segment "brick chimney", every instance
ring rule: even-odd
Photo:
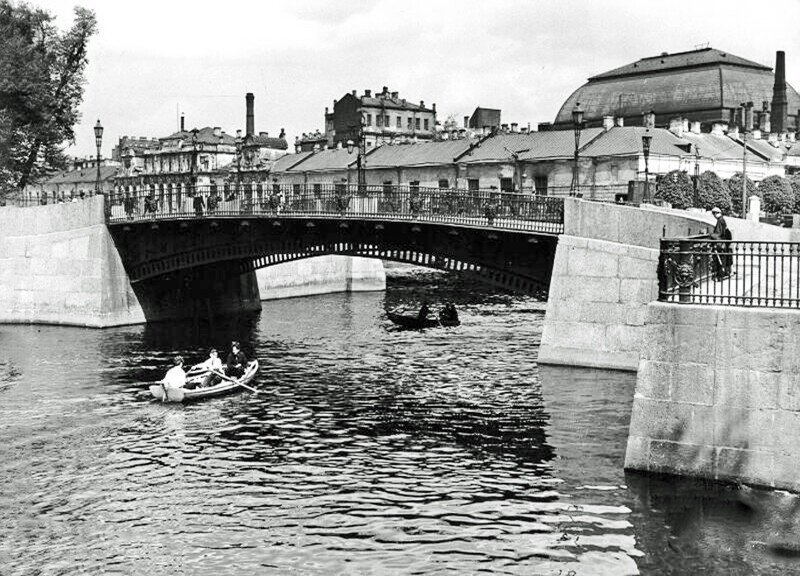
[[[372,93],[371,89],[365,89],[364,94],[365,97],[370,98]]]
[[[252,136],[254,133],[254,97],[253,93],[246,93],[246,136]]]
[[[682,117],[679,117],[670,119],[669,129],[674,135],[678,137],[682,137],[684,132],[684,123]]]
[[[610,115],[606,115],[604,116],[603,117],[602,126],[605,131],[607,131],[611,129],[614,125],[614,117]]]
[[[771,127],[773,132],[780,133],[785,132],[787,128],[787,120],[788,108],[787,91],[785,73],[785,55],[784,51],[776,51],[775,79],[771,109]]]
[[[185,118],[183,113],[181,113],[180,120],[180,130],[181,132],[185,131]]]
[[[624,117],[620,116],[615,118],[615,125],[619,127],[624,127]]]
[[[650,111],[643,114],[643,126],[648,129],[655,129],[655,112]]]
[[[470,117],[468,116],[464,116],[463,119],[464,120],[463,127],[466,128],[464,129],[469,128],[469,121]]]
[[[698,121],[693,121],[692,123],[691,121],[690,129],[691,133],[696,134],[700,134],[701,132],[701,123]]]

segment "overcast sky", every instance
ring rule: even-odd
[[[593,0],[392,1],[298,0],[284,2],[151,0],[118,3],[100,0],[31,0],[57,15],[60,28],[70,26],[75,3],[96,10],[100,30],[90,45],[86,90],[72,154],[94,154],[92,126],[99,117],[105,127],[104,156],[121,135],[160,137],[177,129],[177,108],[185,114],[187,127],[219,126],[232,134],[245,123],[244,93],[255,93],[255,129],[276,135],[285,127],[290,143],[301,133],[323,128],[324,108],[350,90],[379,89],[385,85],[411,101],[436,102],[440,122],[453,113],[459,120],[479,106],[501,108],[503,122],[524,125],[553,120],[562,102],[591,75],[664,51],[677,53],[704,43],[773,67],[776,49],[787,51],[787,81],[800,88],[800,0],[777,0],[764,5],[730,0],[672,0],[668,2]]]

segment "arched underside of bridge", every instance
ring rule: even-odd
[[[404,221],[362,221],[327,219],[277,219],[261,220],[204,219],[195,221],[141,222],[111,226],[112,236],[146,316],[163,317],[168,314],[165,308],[183,307],[183,315],[203,313],[205,307],[219,311],[229,308],[256,308],[257,290],[253,273],[255,269],[295,260],[333,254],[367,257],[415,264],[439,269],[465,272],[494,285],[517,292],[545,296],[549,285],[557,241],[554,235],[474,227]]]

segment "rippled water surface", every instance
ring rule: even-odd
[[[391,279],[387,292],[265,302],[262,314],[217,326],[163,325],[98,331],[55,327],[0,326],[0,574],[475,574],[787,574],[798,570],[798,499],[783,493],[707,486],[626,475],[622,467],[635,376],[625,373],[536,367],[543,315],[535,301],[488,294],[456,278],[417,273]],[[175,352],[198,362],[209,345],[223,347],[235,336],[261,363],[256,395],[246,392],[182,407],[152,402],[141,383],[160,378]],[[385,319],[385,309],[423,299],[456,301],[464,324],[452,330],[397,331]]]

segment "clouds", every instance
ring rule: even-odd
[[[217,125],[230,132],[244,126],[244,92],[256,94],[256,129],[277,133],[283,126],[291,137],[323,126],[323,109],[349,90],[388,86],[410,100],[436,102],[442,120],[452,112],[459,119],[479,105],[503,108],[503,121],[524,124],[552,121],[560,105],[587,77],[649,55],[686,50],[701,42],[771,65],[775,50],[786,49],[788,81],[800,84],[800,43],[793,32],[800,5],[793,0],[773,1],[763,21],[773,27],[767,32],[743,16],[753,4],[741,2],[677,0],[666,10],[663,4],[615,1],[540,0],[468,1],[313,0],[259,3],[236,0],[222,2],[145,0],[129,3],[75,0],[98,11],[99,34],[91,46],[83,123],[78,127],[76,153],[88,154],[93,150],[92,122],[99,116],[107,128],[107,144],[123,134],[164,136],[176,127],[176,104],[185,111],[189,126]],[[69,25],[71,7],[62,0],[37,0],[60,17],[61,26]]]

